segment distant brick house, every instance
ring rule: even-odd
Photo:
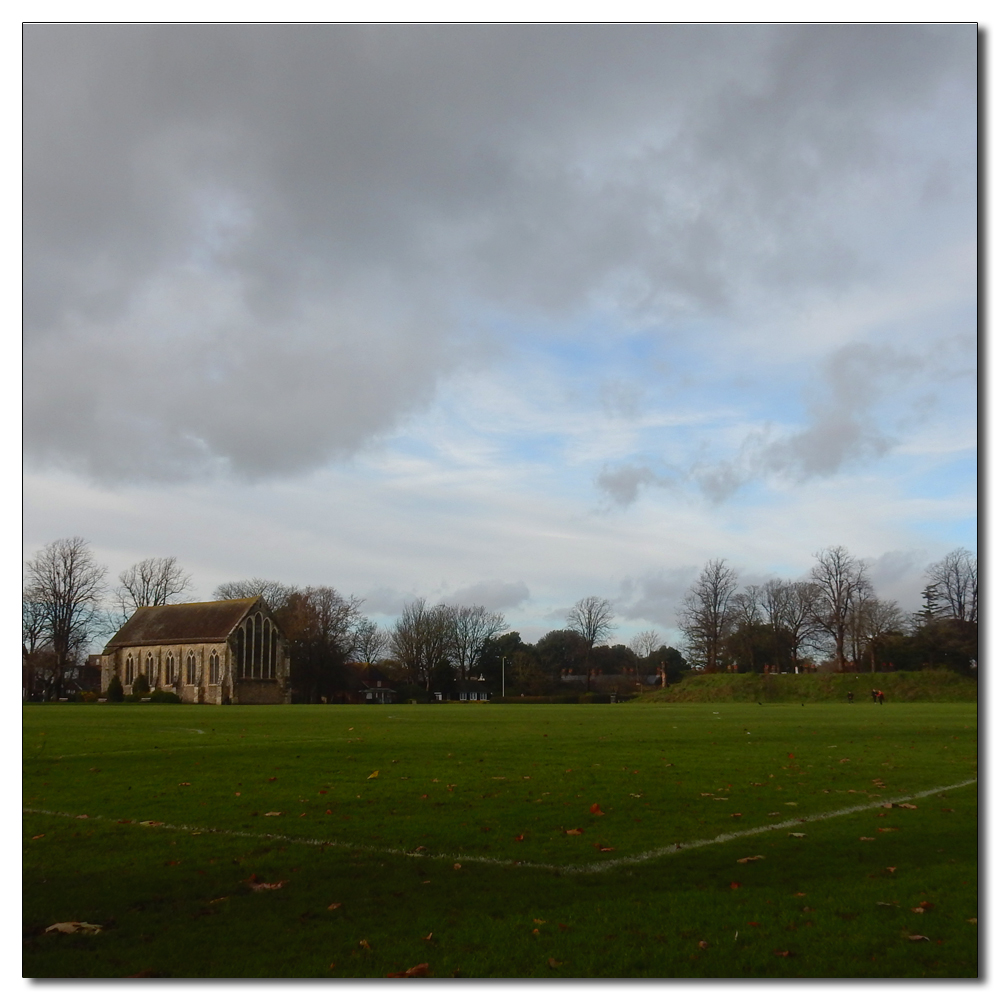
[[[233,600],[170,605],[139,608],[105,647],[101,657],[101,688],[106,691],[112,676],[118,675],[127,695],[139,674],[145,675],[151,689],[174,690],[184,702],[214,704],[277,704],[291,702],[288,644],[262,597],[252,597]]]

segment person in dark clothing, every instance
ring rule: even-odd
[[[877,690],[877,700],[880,705],[884,703],[884,694],[881,690]]]
[[[871,689],[871,695],[873,703],[877,703],[878,698],[878,694],[876,689]]]
[[[854,695],[852,691],[851,691],[847,693],[847,699],[849,703],[853,703],[854,697]]]

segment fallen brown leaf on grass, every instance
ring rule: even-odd
[[[524,840],[526,835],[522,834],[518,834],[520,835],[516,835],[514,839],[519,842]]]
[[[893,808],[900,808],[914,810],[918,808],[916,805],[909,803],[892,803],[891,806]]]
[[[583,833],[582,828],[577,828],[575,829],[568,829],[565,831],[567,835],[582,835]]]
[[[363,939],[359,942],[359,946],[364,948],[367,950],[371,950],[371,947],[367,939]]]
[[[742,883],[733,880],[730,884],[730,888],[734,890],[741,888]]]
[[[792,832],[787,835],[793,838],[802,838],[807,837],[805,833]]]
[[[792,952],[788,950],[775,950],[774,955],[785,958],[792,957]]]
[[[338,902],[334,902],[328,906],[328,910],[335,910],[341,907],[342,903]]]
[[[460,863],[456,863],[454,864],[453,865],[453,870],[457,870],[461,869],[462,865]]]
[[[886,870],[887,871],[894,874],[897,869],[898,868],[894,866],[892,867],[887,867]]]
[[[870,837],[861,836],[858,840],[865,841],[874,841],[875,839],[876,838]]]
[[[564,962],[559,961],[552,957],[551,956],[548,960],[549,967],[554,969],[562,965]]]
[[[917,934],[912,934],[908,936],[908,940],[915,942],[925,941],[929,942],[930,940],[928,936]]]
[[[433,935],[433,931],[424,936],[422,939],[426,941],[431,941]]]
[[[972,918],[968,918],[966,922],[968,922],[971,924],[977,924],[978,921],[976,916]]]
[[[590,813],[599,816],[603,816],[604,814],[600,807],[596,802],[590,808]]]
[[[263,814],[268,817],[280,816],[283,814],[278,811],[271,811]]]
[[[287,884],[287,880],[283,880],[275,883],[258,882],[256,874],[252,874],[247,881],[249,888],[254,891],[276,890],[282,888]]]
[[[46,928],[45,933],[56,932],[70,934],[76,933],[93,934],[101,933],[102,925],[93,924],[85,922],[73,921],[56,923]]]
[[[368,776],[368,780],[369,779],[377,778],[379,775],[379,771],[377,770]]]
[[[220,897],[209,901],[209,905],[220,903],[228,899],[228,895],[223,897]]]
[[[189,782],[181,782],[180,781],[179,786],[190,786],[191,783]]]
[[[603,845],[598,842],[593,845],[596,849],[602,852],[610,852],[616,850],[612,847]]]
[[[533,918],[534,923],[539,924],[543,924],[547,922],[546,920],[538,918]]]
[[[708,942],[704,940],[698,942],[698,947],[703,950],[708,948],[709,946]]]
[[[763,860],[765,856],[759,855],[755,856],[749,856],[741,859],[737,859],[737,863],[745,864],[759,860]]]
[[[429,976],[429,968],[428,963],[421,963],[402,972],[396,972],[387,974],[386,978],[406,978],[425,977]]]
[[[540,931],[537,927],[532,930],[532,934],[536,935],[540,935]]]
[[[33,840],[42,838],[46,835],[43,833],[39,834],[32,837]]]

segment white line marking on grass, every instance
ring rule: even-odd
[[[359,852],[437,860],[479,863],[492,866],[538,869],[571,873],[600,873],[617,867],[649,861],[681,852],[781,830],[807,823],[823,821],[873,809],[890,807],[894,802],[904,802],[966,787],[977,782],[977,777],[965,781],[876,802],[871,802],[768,825],[721,834],[714,838],[678,843],[633,855],[580,865],[564,865],[460,854],[437,854],[353,844],[337,840],[295,837],[279,834],[248,832],[161,822],[147,828],[203,834],[213,834],[265,841],[276,841],[307,846],[334,847]],[[71,813],[24,807],[22,813],[74,819],[83,818]],[[86,816],[87,821],[119,823],[140,826],[152,821],[113,820],[100,816]]]

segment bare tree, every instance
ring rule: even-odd
[[[289,642],[291,657],[291,683],[298,696],[311,703],[335,696],[342,690],[344,666],[355,649],[356,631],[361,618],[359,610],[363,600],[354,596],[344,597],[333,587],[284,588],[275,584],[271,589],[272,596],[280,597],[283,589],[286,595],[281,606],[272,609]]]
[[[732,601],[737,585],[737,573],[726,565],[725,560],[709,560],[698,579],[687,592],[683,600],[679,616],[679,624],[685,635],[692,659],[703,666],[707,672],[716,672],[720,666],[724,643],[732,627]]]
[[[114,598],[121,625],[140,607],[158,606],[173,603],[188,592],[191,586],[191,579],[177,563],[176,557],[148,557],[119,574],[119,584],[114,591]]]
[[[389,645],[389,634],[374,621],[366,617],[362,617],[354,629],[354,651],[360,662],[369,666],[378,661]]]
[[[475,672],[487,643],[509,629],[503,613],[487,611],[481,604],[475,606],[461,606],[453,609],[451,617],[452,629],[451,642],[454,662],[461,680],[467,680],[470,675]]]
[[[744,590],[733,595],[729,607],[731,627],[738,628],[742,626],[751,627],[761,624],[763,619],[764,588],[757,585],[748,585]]]
[[[38,594],[31,589],[26,588],[22,595],[22,650],[23,656],[29,656],[35,653],[45,642],[47,635],[47,623],[46,606]]]
[[[629,643],[629,646],[638,657],[643,659],[649,656],[663,645],[663,640],[660,634],[654,630],[645,630],[636,634]]]
[[[966,549],[959,548],[952,551],[941,560],[927,567],[926,575],[930,580],[929,587],[940,614],[957,620],[973,622],[978,622],[978,576],[977,561],[974,555]]]
[[[613,634],[614,628],[613,624],[614,614],[612,603],[606,599],[595,596],[588,596],[575,604],[567,616],[567,625],[570,630],[576,632],[586,641],[588,647],[586,691],[590,692],[593,672],[592,650],[595,645],[606,640]]]
[[[429,690],[433,671],[448,655],[453,632],[453,609],[441,604],[428,608],[425,599],[419,598],[405,606],[391,633],[391,647],[394,655],[409,676]]]
[[[296,592],[296,588],[276,581],[259,578],[251,578],[246,580],[224,583],[215,589],[213,596],[216,600],[230,600],[251,597],[262,596],[272,611],[276,611],[287,603],[292,594]]]
[[[886,635],[901,630],[904,626],[906,618],[896,602],[889,600],[882,600],[870,595],[860,602],[857,630],[860,638],[867,646],[871,662],[871,671],[876,673],[876,652],[878,644]]]
[[[583,637],[591,647],[608,639],[614,632],[613,620],[615,615],[610,601],[596,596],[589,596],[577,602],[567,616],[567,627]]]
[[[846,665],[845,649],[852,621],[862,600],[871,595],[871,587],[866,575],[866,563],[851,556],[843,546],[837,546],[816,553],[817,563],[811,571],[811,578],[818,588],[815,615],[815,625],[833,640],[837,671],[844,672]]]
[[[786,636],[794,667],[798,672],[803,648],[814,645],[821,632],[817,619],[817,606],[819,591],[815,583],[804,581],[792,582],[773,578],[763,586],[761,596],[761,605],[765,621],[776,630],[781,630]]]
[[[46,695],[50,698],[61,696],[64,671],[101,630],[103,625],[100,603],[104,595],[106,569],[95,561],[87,543],[78,537],[53,541],[27,562],[25,593],[39,605],[42,621],[40,636],[51,648],[54,659],[53,675]]]

